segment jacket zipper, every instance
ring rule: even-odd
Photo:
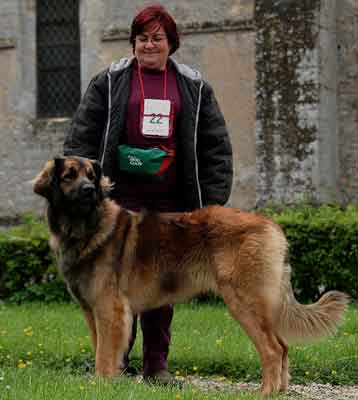
[[[110,69],[107,74],[108,80],[108,114],[106,127],[104,140],[103,151],[100,162],[101,167],[103,168],[105,154],[107,146],[110,125],[111,107],[112,103],[111,96],[111,78]]]
[[[197,132],[198,128],[199,116],[201,101],[202,93],[203,81],[200,81],[199,91],[198,102],[196,113],[195,125],[194,136],[194,147],[195,167],[195,175],[196,181],[199,200],[199,208],[202,208],[203,206],[201,190],[199,179],[198,165],[197,148]]]

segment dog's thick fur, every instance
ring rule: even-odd
[[[110,377],[116,374],[129,340],[132,315],[166,304],[180,301],[211,289],[222,296],[233,318],[237,320],[253,342],[260,356],[263,373],[261,390],[263,394],[286,390],[288,383],[288,343],[292,340],[309,340],[332,333],[340,323],[349,297],[337,291],[326,292],[316,303],[305,306],[295,301],[290,281],[290,267],[287,260],[287,242],[281,228],[271,221],[261,216],[219,206],[213,206],[192,212],[173,214],[156,214],[127,211],[105,196],[111,185],[101,174],[99,163],[74,156],[49,161],[35,180],[34,191],[48,200],[48,220],[51,237],[50,244],[58,257],[59,267],[70,291],[80,304],[89,327],[96,356],[96,373],[102,376]]]

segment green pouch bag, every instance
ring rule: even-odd
[[[160,177],[165,173],[173,162],[175,154],[174,150],[169,149],[162,147],[143,149],[126,145],[120,145],[118,148],[118,162],[120,171],[139,175]]]

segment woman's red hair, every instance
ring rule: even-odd
[[[171,47],[169,55],[173,54],[179,47],[180,43],[179,36],[176,23],[173,18],[162,5],[149,5],[138,12],[138,13],[133,20],[131,27],[130,37],[129,40],[132,45],[134,51],[135,45],[135,40],[136,36],[142,34],[144,30],[145,25],[152,23],[160,25],[164,29],[169,43]]]

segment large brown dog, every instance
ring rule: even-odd
[[[208,290],[213,290],[222,296],[231,314],[241,325],[255,345],[261,359],[263,374],[261,390],[263,394],[286,390],[288,383],[288,342],[292,340],[305,340],[317,338],[333,332],[340,323],[349,298],[341,292],[328,292],[316,303],[305,306],[295,301],[290,282],[290,267],[287,261],[287,242],[280,227],[264,217],[218,206],[213,206],[189,213],[167,214],[136,213],[127,211],[106,197],[111,185],[102,175],[98,162],[75,157],[50,160],[35,180],[34,191],[48,200],[48,220],[51,236],[51,245],[58,257],[59,267],[71,293],[79,301],[90,329],[96,356],[96,371],[98,375],[110,377],[116,374],[129,340],[132,315],[166,304],[178,302]]]

